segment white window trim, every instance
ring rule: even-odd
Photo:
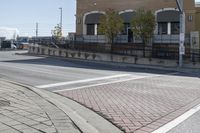
[[[98,33],[97,29],[98,31],[97,27],[98,29],[98,25],[96,23],[94,26],[94,31],[95,29],[94,34],[95,35],[99,34]]]
[[[85,24],[85,20],[87,15],[96,13],[105,14],[105,12],[103,11],[90,11],[92,12],[88,12],[83,15],[83,35],[86,35],[87,33],[87,25]]]
[[[167,34],[170,35],[171,35],[171,22],[168,22],[167,27]]]
[[[164,8],[160,9],[154,12],[156,13],[153,14],[155,14],[156,28],[155,26],[154,34],[158,34],[158,27],[157,18],[157,14],[164,11],[180,11],[176,8]],[[168,32],[169,33],[168,35],[172,34],[171,33],[171,32],[172,31],[170,30],[170,32]],[[169,24],[168,26],[168,30],[169,30]],[[170,29],[172,28],[171,27],[170,25]]]
[[[130,9],[126,9],[128,10],[123,10],[119,12],[119,15],[124,13],[131,12],[136,12],[136,10]]]

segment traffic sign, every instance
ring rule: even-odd
[[[185,34],[184,33],[180,33],[180,44],[184,44],[185,38]]]
[[[184,55],[185,53],[185,49],[184,45],[181,45],[179,48],[179,54]]]

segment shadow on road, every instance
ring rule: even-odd
[[[125,67],[122,66],[117,63],[113,63],[112,65],[108,63],[109,64],[105,64],[108,62],[100,62],[90,61],[75,59],[60,58],[50,57],[40,57],[42,58],[33,59],[15,60],[4,61],[0,61],[0,62],[19,63],[26,64],[45,65],[53,66],[66,67],[82,68],[86,69],[105,70],[115,71],[134,72],[142,73],[161,74],[165,74],[174,73],[178,71],[169,70],[165,70],[153,68],[140,68],[140,66],[133,67],[129,66]],[[172,75],[180,76],[199,77],[200,77],[200,72],[180,72]]]

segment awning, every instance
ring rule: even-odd
[[[119,15],[122,17],[122,18],[125,24],[126,23],[130,23],[132,19],[136,14],[136,12],[126,12]]]
[[[179,22],[180,20],[180,12],[178,11],[161,11],[163,12],[159,12],[157,15],[157,22]]]
[[[85,20],[85,24],[99,24],[100,22],[100,17],[104,15],[105,14],[98,13],[95,13],[87,15]]]

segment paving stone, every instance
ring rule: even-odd
[[[0,121],[4,123],[13,121],[14,120],[6,116],[4,118],[3,116],[0,120]]]
[[[39,122],[43,122],[48,120],[49,119],[45,118],[39,117],[41,118],[34,119],[34,120]]]
[[[29,121],[31,120],[25,117],[22,117],[17,120],[24,123],[26,123],[28,121]]]
[[[42,123],[48,126],[52,126],[52,122],[50,121],[46,121],[42,122]]]
[[[71,120],[63,111],[59,109],[54,105],[45,100],[35,93],[24,88],[10,83],[5,82],[0,80],[0,85],[1,83],[0,90],[0,99],[10,100],[10,106],[0,107],[0,132],[5,133],[46,133],[58,133],[62,132],[66,133],[80,133],[80,131],[76,128]],[[56,129],[59,128],[59,131]],[[55,126],[57,125],[58,127]]]
[[[55,133],[56,131],[57,130],[53,127],[48,127],[50,128],[42,129],[42,130],[47,133]],[[64,130],[67,132],[68,132],[68,130]]]
[[[0,131],[7,130],[5,129],[10,129],[12,128],[8,126],[3,124],[0,124]]]
[[[12,126],[22,124],[20,122],[13,120],[11,121],[5,122],[7,125]]]
[[[42,132],[36,129],[31,128],[27,128],[25,129],[21,129],[19,130],[23,133],[40,133]]]
[[[18,130],[30,128],[31,127],[24,124],[20,124],[18,125],[11,126],[14,128]]]
[[[31,120],[30,121],[22,122],[25,123],[25,124],[30,126],[40,124],[40,122],[35,121]]]
[[[4,130],[1,132],[6,133],[19,133],[21,132],[13,129],[7,129],[9,130]]]
[[[33,120],[41,118],[41,116],[33,114],[25,117],[31,119]]]
[[[48,128],[49,126],[43,124],[37,124],[39,125],[34,125],[31,127],[38,129],[42,129],[40,130]]]

